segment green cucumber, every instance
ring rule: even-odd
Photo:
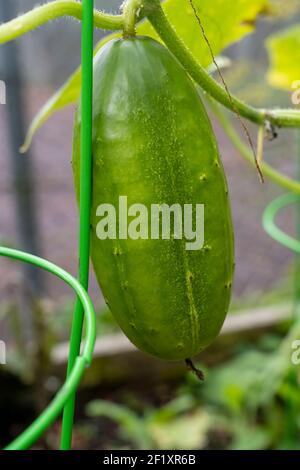
[[[227,186],[214,134],[204,107],[191,80],[181,65],[164,46],[147,37],[111,40],[95,57],[94,74],[93,151],[93,188],[91,222],[91,255],[94,269],[105,299],[114,317],[126,335],[138,348],[157,357],[169,360],[179,360],[192,357],[210,344],[220,330],[228,310],[233,274],[233,232]],[[97,209],[100,204],[112,204],[118,210],[120,196],[127,196],[128,206],[138,203],[150,208],[151,204],[193,204],[204,204],[204,245],[200,250],[186,250],[186,240],[173,238],[167,239],[99,239],[97,235],[98,216]],[[77,198],[79,192],[80,110],[75,113],[73,167]]]

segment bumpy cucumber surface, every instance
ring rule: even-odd
[[[178,360],[191,357],[206,347],[218,334],[228,311],[233,273],[233,234],[227,186],[213,130],[203,105],[191,80],[178,62],[165,47],[149,38],[114,39],[100,51],[95,59],[94,75],[93,158],[93,194],[91,220],[91,253],[94,269],[105,299],[116,320],[129,339],[140,349],[160,358]],[[96,228],[99,219],[96,215],[97,206],[104,203],[113,204],[117,209],[120,195],[128,196],[128,205],[139,203],[150,209],[150,204],[205,204],[205,241],[202,250],[188,251],[185,247],[186,240],[173,239],[167,240],[97,239]],[[75,184],[78,196],[79,184],[80,112],[77,112],[75,120],[73,162]]]

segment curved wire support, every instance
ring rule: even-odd
[[[64,281],[76,292],[77,296],[83,307],[86,321],[86,335],[84,348],[82,354],[77,357],[73,368],[65,383],[45,410],[22,434],[6,447],[6,450],[24,450],[28,448],[38,440],[41,436],[53,423],[62,412],[63,408],[70,398],[75,392],[86,368],[91,363],[96,336],[96,320],[94,307],[89,296],[86,291],[79,282],[70,274],[58,266],[44,259],[24,252],[4,247],[0,247],[0,256],[11,258],[34,265],[51,273]]]
[[[295,194],[289,193],[279,197],[271,202],[267,207],[264,212],[263,217],[263,226],[265,230],[271,237],[284,246],[293,251],[300,254],[300,242],[284,232],[277,226],[275,222],[275,218],[278,212],[283,208],[291,204],[299,202],[300,200],[299,196]]]
[[[16,449],[21,450],[26,449],[32,445],[63,411],[61,449],[66,450],[71,448],[73,421],[76,391],[86,366],[91,363],[96,334],[95,312],[91,301],[87,293],[89,281],[90,224],[91,190],[92,158],[92,122],[93,88],[93,14],[94,0],[82,0],[82,77],[83,81],[81,107],[82,126],[81,135],[80,191],[79,257],[79,280],[77,280],[67,272],[56,265],[36,256],[19,251],[0,247],[0,255],[12,258],[35,265],[59,277],[72,287],[77,295],[73,318],[67,376],[65,383],[47,408],[27,429],[5,449],[11,450]],[[82,355],[80,351],[84,315],[86,319],[86,341]]]

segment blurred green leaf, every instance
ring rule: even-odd
[[[214,54],[217,55],[227,46],[239,40],[254,30],[257,14],[269,12],[270,5],[268,0],[234,0],[193,0],[193,3],[200,18],[207,37],[212,47]],[[212,61],[209,49],[204,39],[196,17],[194,13],[189,0],[166,0],[163,5],[164,10],[177,33],[194,56],[203,66],[209,66]],[[158,36],[148,21],[138,27],[138,33],[150,36],[158,39]]]
[[[266,46],[270,57],[270,67],[267,76],[268,81],[273,87],[292,91],[295,82],[300,80],[300,24],[287,29],[269,37],[266,42]]]
[[[55,94],[48,100],[34,118],[27,132],[25,141],[20,150],[23,153],[27,152],[31,144],[35,134],[52,115],[70,105],[74,105],[78,100],[81,92],[81,67],[78,67],[77,69]],[[111,35],[107,36],[98,43],[94,51],[94,55],[111,39],[118,36],[116,33]]]
[[[149,427],[153,439],[157,444],[157,449],[184,449],[188,450],[195,449],[202,449],[207,443],[207,432],[210,426],[211,420],[209,414],[201,409],[192,413],[178,416],[166,422],[162,422],[158,420],[153,420]]]
[[[213,51],[216,56],[227,46],[252,32],[255,26],[255,20],[258,14],[269,10],[269,0],[234,0],[193,0],[202,22],[207,36],[212,46]],[[163,8],[178,34],[195,57],[199,61],[205,66],[209,66],[212,62],[209,49],[203,38],[199,25],[190,4],[189,0],[166,0],[163,4]],[[36,132],[53,114],[67,106],[76,103],[79,97],[81,88],[81,68],[79,67],[63,86],[50,98],[36,116],[31,124],[21,151],[26,153]],[[148,20],[138,26],[137,31],[139,35],[147,35],[159,39]],[[95,53],[100,50],[103,45],[119,34],[112,34],[107,36],[96,45]]]
[[[207,440],[207,432],[211,422],[211,419],[206,411],[202,410],[191,410],[195,403],[191,397],[187,396],[182,396],[157,409],[153,409],[146,406],[144,409],[144,413],[140,416],[127,406],[114,403],[102,400],[96,400],[89,403],[86,410],[88,415],[92,417],[99,417],[104,416],[116,422],[120,428],[120,433],[123,438],[130,441],[136,448],[143,449],[195,449],[204,447]]]
[[[247,409],[253,410],[261,406],[266,406],[277,392],[282,382],[286,369],[290,366],[287,362],[285,356],[276,353],[267,353],[251,350],[241,354],[230,361],[224,366],[216,368],[210,375],[208,380],[204,385],[203,393],[205,398],[211,403],[228,408],[235,413],[239,413]]]
[[[163,423],[169,421],[175,417],[179,414],[189,411],[195,406],[195,401],[192,396],[188,395],[182,395],[168,403],[164,406],[156,410],[153,415],[153,419],[157,422]]]
[[[233,426],[234,430],[234,437],[232,442],[229,447],[229,449],[236,450],[263,450],[267,449],[271,441],[271,434],[269,430],[258,426],[251,427],[248,422],[237,421]]]
[[[144,422],[136,413],[125,406],[111,402],[102,400],[94,400],[87,405],[86,410],[87,414],[91,417],[106,417],[116,422],[120,427],[122,437],[131,441],[139,449],[147,449],[152,447],[152,441]]]

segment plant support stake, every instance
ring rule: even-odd
[[[82,124],[81,129],[80,194],[80,208],[79,261],[79,283],[88,291],[89,275],[90,233],[91,180],[92,168],[92,125],[93,79],[93,14],[94,0],[83,0],[82,29],[82,91],[81,104]],[[74,311],[67,374],[67,378],[71,373],[77,357],[80,351],[83,323],[83,308],[77,297]],[[67,450],[71,448],[73,421],[76,395],[74,393],[69,399],[64,409],[63,417],[61,441],[61,450]]]

